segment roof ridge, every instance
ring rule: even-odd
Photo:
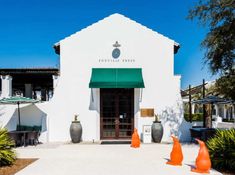
[[[179,46],[179,43],[178,43],[172,39],[160,33],[159,33],[156,31],[138,22],[137,21],[130,18],[122,14],[117,13],[113,13],[115,14],[112,14],[91,24],[80,30],[68,36],[56,43],[53,45],[57,46],[59,45],[61,41],[65,40],[72,37],[77,34],[81,33],[83,31],[92,27],[93,26],[103,22],[103,21],[107,21],[106,20],[115,16],[121,16],[121,17],[126,19],[131,22],[138,25],[139,26],[151,32],[160,36],[169,40],[170,40],[174,41],[174,45],[177,46]]]

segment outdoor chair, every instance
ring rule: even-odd
[[[17,125],[17,126],[16,130],[19,131],[33,131],[34,130],[34,126],[21,125]]]
[[[42,126],[40,126],[34,125],[33,127],[33,131],[37,131],[40,132],[42,128]]]
[[[24,125],[17,125],[16,131],[22,132],[21,136],[21,140],[20,144],[24,144],[24,146],[29,145],[29,144],[32,145],[37,145],[39,142],[38,138],[39,138],[42,126],[38,126],[36,125],[32,126]],[[17,143],[18,145],[18,140]],[[18,134],[19,136],[19,133]]]
[[[27,143],[27,144],[31,145],[35,145],[36,146],[39,142],[38,137],[39,139],[39,133],[40,135],[39,131],[34,131],[27,133],[26,139]]]

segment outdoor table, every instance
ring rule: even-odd
[[[214,135],[215,131],[215,129],[213,128],[192,128],[190,129],[191,137],[193,138],[197,138],[201,140],[205,141],[210,137]]]
[[[23,137],[23,145],[26,146],[26,135],[31,132],[33,131],[20,131],[14,130],[16,131],[11,131],[8,133],[13,134],[20,135],[21,137],[22,139]]]

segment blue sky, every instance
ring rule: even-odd
[[[52,48],[53,44],[64,38],[101,19],[114,13],[120,13],[180,43],[181,47],[179,51],[175,56],[175,64],[174,73],[182,75],[182,88],[186,87],[190,84],[195,85],[201,83],[203,78],[210,80],[216,78],[211,76],[208,67],[203,65],[203,55],[204,51],[200,48],[200,43],[206,35],[207,29],[197,25],[197,21],[185,20],[189,9],[194,6],[196,0],[179,0],[181,1],[171,0],[166,1],[164,0],[0,0],[0,68],[50,67],[56,67],[58,64],[58,57]]]

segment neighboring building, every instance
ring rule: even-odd
[[[179,44],[172,40],[120,14],[114,14],[60,41],[54,46],[56,53],[60,55],[60,71],[57,86],[54,90],[53,98],[49,102],[33,105],[28,111],[26,106],[22,110],[22,115],[39,117],[44,128],[41,136],[41,140],[46,141],[70,141],[69,128],[75,114],[79,114],[79,118],[83,128],[82,141],[95,141],[105,139],[130,139],[134,128],[138,129],[139,134],[141,134],[143,125],[151,125],[155,117],[142,117],[140,111],[150,109],[160,116],[164,129],[164,135],[162,141],[169,142],[172,134],[177,135],[182,140],[187,140],[189,135],[189,131],[185,132],[186,125],[183,119],[183,109],[180,91],[181,77],[174,74],[174,54],[176,54],[179,48]],[[13,117],[5,117],[5,121],[1,121],[6,127],[11,122],[16,124],[17,120],[10,119]],[[38,111],[36,116],[33,108]],[[7,128],[14,128],[12,124]]]
[[[234,106],[233,104],[229,103],[227,104],[214,104],[213,106],[213,110],[212,114],[214,117],[218,116],[225,120],[225,121],[233,119],[235,119]],[[209,81],[205,83],[205,92],[206,96],[213,95],[223,97],[215,91],[215,82],[217,81],[213,80],[215,81]],[[201,84],[193,87],[191,87],[191,91],[192,101],[194,100],[198,100],[202,98],[202,94],[203,84]],[[188,102],[189,104],[189,88],[185,88],[187,89],[181,90],[181,94],[183,101],[184,105],[185,113],[189,113]],[[191,104],[192,114],[198,113],[202,113],[203,112],[202,108],[202,105],[201,105],[193,103]]]
[[[59,72],[60,71],[56,68],[20,68],[16,69],[8,68],[0,68],[1,81],[0,82],[0,98],[18,95],[32,98],[37,99],[43,101],[49,101],[50,98],[52,98],[53,92],[54,87],[55,89],[57,79]]]

